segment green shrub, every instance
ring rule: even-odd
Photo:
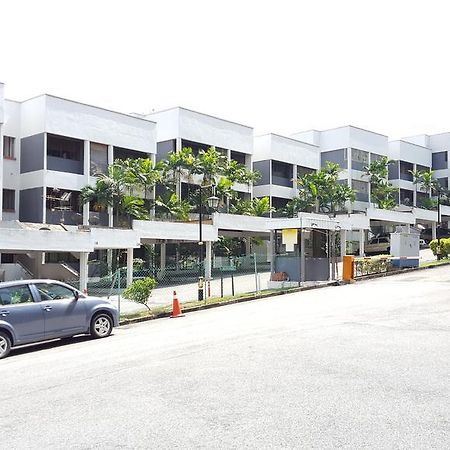
[[[355,268],[356,276],[360,276],[365,275],[386,272],[392,269],[392,265],[391,260],[389,256],[380,255],[380,256],[360,258],[355,259]]]
[[[144,305],[150,310],[148,303],[152,290],[156,287],[157,283],[155,279],[151,277],[146,277],[146,278],[135,280],[123,293],[123,297],[125,298]]]
[[[448,258],[448,257],[450,253],[450,238],[441,238],[440,241],[440,253],[441,257]],[[439,240],[435,239],[430,242],[430,248],[435,256],[438,254]]]

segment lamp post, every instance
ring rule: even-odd
[[[438,219],[437,226],[437,234],[438,242],[437,255],[437,259],[440,260],[442,255],[441,244],[440,238],[441,232],[440,234],[441,224],[441,209],[440,207],[441,191],[439,187],[437,189],[437,215],[438,213],[437,221]]]
[[[213,187],[213,195],[207,198],[209,208],[213,209],[213,210],[217,209],[219,202],[219,198],[214,195],[214,185],[204,186],[200,185],[199,190],[199,243],[198,241],[199,248],[199,265],[198,288],[198,301],[203,301],[204,285],[204,275],[203,264],[204,260],[203,253],[203,248],[204,244],[202,234],[203,209],[202,192],[203,189]]]

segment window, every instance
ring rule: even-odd
[[[91,157],[90,166],[90,176],[96,176],[99,174],[106,174],[108,169],[108,147],[107,145],[90,142],[90,159]]]
[[[356,196],[356,200],[366,202],[370,201],[369,200],[368,191],[369,187],[369,183],[357,180],[352,180],[352,188],[355,192]]]
[[[447,158],[448,156],[446,151],[442,152],[437,152],[432,154],[432,169],[434,170],[447,169],[448,167],[448,163]]]
[[[3,196],[2,194],[3,202],[3,211],[10,212],[14,212],[15,210],[15,190],[3,189]]]
[[[5,136],[3,138],[3,157],[7,159],[14,159],[14,153],[15,137]]]
[[[35,285],[41,297],[42,301],[58,300],[69,299],[74,299],[75,295],[73,290],[61,285],[48,283],[39,283]]]
[[[369,154],[368,152],[352,148],[351,150],[352,160],[352,169],[363,171],[365,170],[365,168],[369,163]]]
[[[83,141],[49,134],[47,137],[47,152],[48,156],[65,159],[76,161],[81,161],[82,154],[83,150]]]
[[[0,288],[0,305],[11,305],[27,303],[31,303],[34,301],[29,288],[27,284],[26,286],[13,286],[5,288]]]

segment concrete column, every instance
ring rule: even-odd
[[[300,281],[302,285],[305,281],[306,257],[305,259],[305,231],[304,229],[300,229],[301,233],[300,250]]]
[[[107,157],[108,165],[109,165],[113,164],[114,160],[114,150],[113,145],[108,145],[107,152]],[[114,212],[112,207],[108,207],[107,209],[108,217],[108,227],[112,228],[113,226],[113,222]]]
[[[270,234],[269,243],[267,248],[268,252],[268,256],[270,263],[270,272],[273,273],[274,271],[274,231],[272,230],[271,229]]]
[[[112,207],[108,207],[108,226],[109,228],[113,228],[114,224],[113,219],[114,221],[114,211]]]
[[[42,252],[36,251],[38,252],[33,252],[34,260],[34,266],[33,270],[35,278],[40,279],[38,278],[42,278],[42,267],[44,255],[44,253]]]
[[[84,204],[83,205],[83,209],[82,213],[83,219],[83,225],[89,225],[89,211],[90,203],[88,202]]]
[[[350,147],[346,149],[347,155],[347,164],[348,174],[347,183],[350,188],[352,188],[352,151],[351,147]],[[348,207],[347,209],[348,213],[352,213],[352,206],[351,202],[347,202]]]
[[[133,257],[134,249],[132,248],[128,248],[127,251],[127,272],[126,287],[130,286],[133,281]]]
[[[432,224],[432,238],[433,240],[437,238],[437,224],[438,223],[434,222]]]
[[[205,268],[205,279],[207,279],[211,278],[212,272],[212,242],[210,241],[206,241],[206,247]]]
[[[365,238],[365,234],[363,229],[359,230],[359,256],[364,256],[364,248]]]
[[[79,287],[80,291],[85,292],[87,291],[88,271],[88,259],[89,253],[87,252],[80,252],[80,270]]]
[[[108,145],[107,154],[108,165],[111,165],[114,161],[114,152],[113,145]]]
[[[46,207],[47,203],[47,159],[48,161],[47,154],[47,133],[44,133],[44,162],[43,166],[44,174],[44,179],[42,189],[43,194],[42,197],[42,213],[43,211],[42,219],[42,223],[47,223],[47,211]]]
[[[340,230],[340,244],[341,260],[345,254],[346,256],[346,250],[347,234],[347,230]]]
[[[245,248],[246,256],[250,256],[251,252],[251,243],[250,238],[247,238],[245,241]]]
[[[112,273],[112,266],[113,254],[113,250],[111,249],[107,249],[107,259],[108,275],[111,275]]]
[[[90,170],[90,164],[91,160],[90,153],[90,141],[86,140],[84,142],[84,168],[83,168],[85,180],[85,184],[88,185],[91,183]],[[85,203],[87,204],[83,204],[83,209],[82,213],[83,219],[83,225],[89,225],[89,203]]]
[[[297,164],[293,164],[293,195],[296,196],[298,195],[298,188],[297,183],[298,173],[298,169]]]
[[[166,263],[166,243],[161,243],[160,246],[160,273],[163,277],[165,273]]]

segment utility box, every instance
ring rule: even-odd
[[[396,232],[391,234],[390,247],[390,251],[392,258],[392,265],[399,268],[408,267],[419,267],[419,244],[420,234],[414,233]]]

